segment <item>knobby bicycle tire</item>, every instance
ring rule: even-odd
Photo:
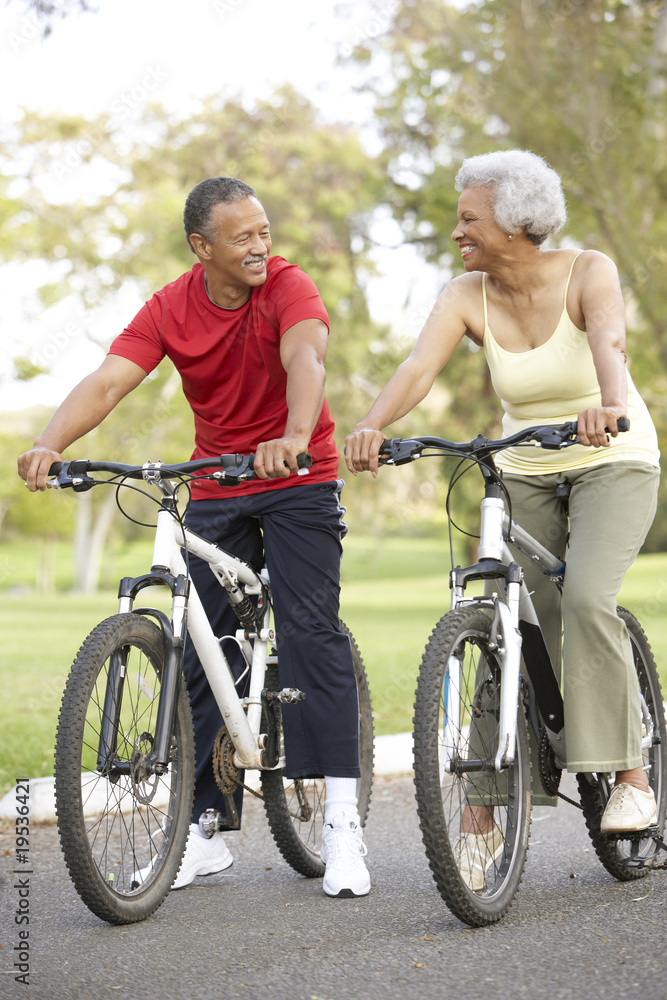
[[[291,779],[285,777],[282,770],[260,772],[265,810],[270,829],[280,853],[290,866],[301,875],[311,878],[323,877],[325,868],[320,856],[325,804],[325,783],[323,778]],[[373,720],[370,693],[365,668],[356,643],[346,625],[339,621],[340,630],[349,636],[356,679],[359,705],[359,750],[361,775],[357,782],[359,815],[362,827],[366,820],[371,798],[373,771]],[[279,686],[278,668],[275,664],[267,668],[267,688],[276,690]]]
[[[653,729],[652,745],[643,750],[643,766],[657,803],[657,824],[661,837],[664,833],[667,807],[667,736],[663,698],[656,664],[647,638],[639,622],[628,610],[618,607],[616,611],[628,629],[642,701],[642,708],[646,716],[644,725]],[[600,833],[601,818],[612,787],[609,775],[581,775],[578,779],[581,803],[588,830],[597,856],[607,871],[619,881],[632,881],[646,876],[651,870],[655,844],[649,837],[640,840],[636,852],[638,857],[647,861],[643,867],[636,867],[626,863],[632,852],[632,842]]]
[[[481,608],[464,608],[449,612],[438,622],[427,645],[420,667],[414,713],[414,776],[420,825],[427,858],[440,895],[454,915],[471,926],[483,926],[499,920],[511,905],[521,881],[527,853],[531,818],[530,762],[523,701],[518,707],[515,763],[498,773],[494,768],[498,739],[498,715],[502,676],[499,653],[490,641],[491,617]],[[476,858],[463,832],[478,836],[486,831],[482,824],[491,811],[500,833],[494,832],[493,850]]]
[[[163,635],[157,625],[138,614],[118,614],[103,621],[87,637],[77,655],[67,681],[60,710],[55,751],[55,785],[58,828],[64,857],[76,890],[90,910],[104,920],[118,925],[146,919],[163,902],[179,870],[189,829],[194,783],[194,740],[190,707],[184,681],[180,686],[168,771],[160,776],[139,773],[140,754],[151,748],[164,665]],[[97,770],[101,722],[104,717],[109,670],[120,662],[124,667],[113,758],[119,769],[108,776]],[[132,762],[134,774],[117,772]]]

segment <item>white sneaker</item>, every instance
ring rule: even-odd
[[[482,890],[485,885],[487,868],[500,857],[504,848],[504,837],[500,829],[496,824],[490,834],[478,835],[471,833],[462,833],[455,843],[454,848],[455,856],[462,880],[474,892]]]
[[[618,833],[642,831],[657,823],[657,806],[655,796],[652,790],[645,792],[626,783],[622,783],[614,787],[606,806],[601,820],[600,829],[602,833]]]
[[[361,827],[353,820],[341,813],[333,819],[332,823],[324,825],[320,855],[326,866],[323,883],[324,892],[330,896],[347,898],[367,895],[370,890],[370,877],[363,858],[368,852],[363,840],[363,832]]]
[[[213,874],[225,870],[233,864],[233,857],[226,845],[220,832],[214,833],[209,839],[196,832],[198,828],[192,824],[190,829],[182,862],[171,889],[178,889],[190,884],[198,876]],[[146,879],[152,870],[152,864],[134,873],[134,881],[140,884]]]

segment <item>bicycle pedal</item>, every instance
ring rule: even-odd
[[[198,823],[201,831],[209,838],[223,826],[223,818],[218,810],[210,808],[200,815]]]
[[[265,693],[267,702],[277,701],[283,704],[294,704],[306,699],[306,693],[296,688],[285,688],[279,691],[271,691],[267,690]]]
[[[616,841],[620,840],[624,841],[628,841],[632,843],[638,843],[645,840],[651,839],[661,843],[660,838],[660,829],[655,825],[642,830],[636,831],[614,831],[604,834],[607,839]]]
[[[609,840],[621,841],[628,841],[631,845],[631,852],[628,857],[618,861],[619,865],[624,868],[641,869],[649,866],[653,867],[653,861],[665,846],[660,839],[660,832],[657,826],[653,826],[641,831],[611,833],[607,835]],[[640,845],[650,840],[654,842],[654,850],[649,854],[639,856]]]

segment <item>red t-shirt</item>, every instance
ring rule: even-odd
[[[109,353],[127,358],[150,373],[166,354],[181,374],[184,393],[193,411],[195,427],[195,458],[255,451],[259,443],[283,436],[288,412],[286,402],[286,374],[280,359],[280,338],[285,331],[304,319],[320,319],[329,326],[329,318],[313,281],[299,267],[275,256],[268,258],[266,282],[253,289],[247,303],[235,309],[220,308],[209,299],[205,285],[203,267],[198,263],[188,272],[156,293],[142,308],[122,334],[112,342]],[[192,484],[193,499],[214,499],[337,479],[339,454],[333,438],[334,425],[326,401],[308,445],[314,461],[309,476],[266,480],[254,479],[237,487],[219,487],[216,482],[204,481]]]

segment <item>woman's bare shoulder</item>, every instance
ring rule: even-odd
[[[481,301],[482,289],[482,272],[476,271],[462,274],[449,280],[438,297],[437,302],[445,305],[462,307],[471,302]]]
[[[477,271],[461,274],[451,279],[444,288],[435,303],[431,315],[433,319],[439,318],[444,319],[459,325],[462,333],[470,337],[476,342],[481,343],[483,327],[482,272]]]
[[[596,272],[600,273],[617,274],[617,267],[615,263],[609,256],[602,252],[594,249],[586,249],[578,252],[576,259],[576,270],[580,273],[591,273]]]

